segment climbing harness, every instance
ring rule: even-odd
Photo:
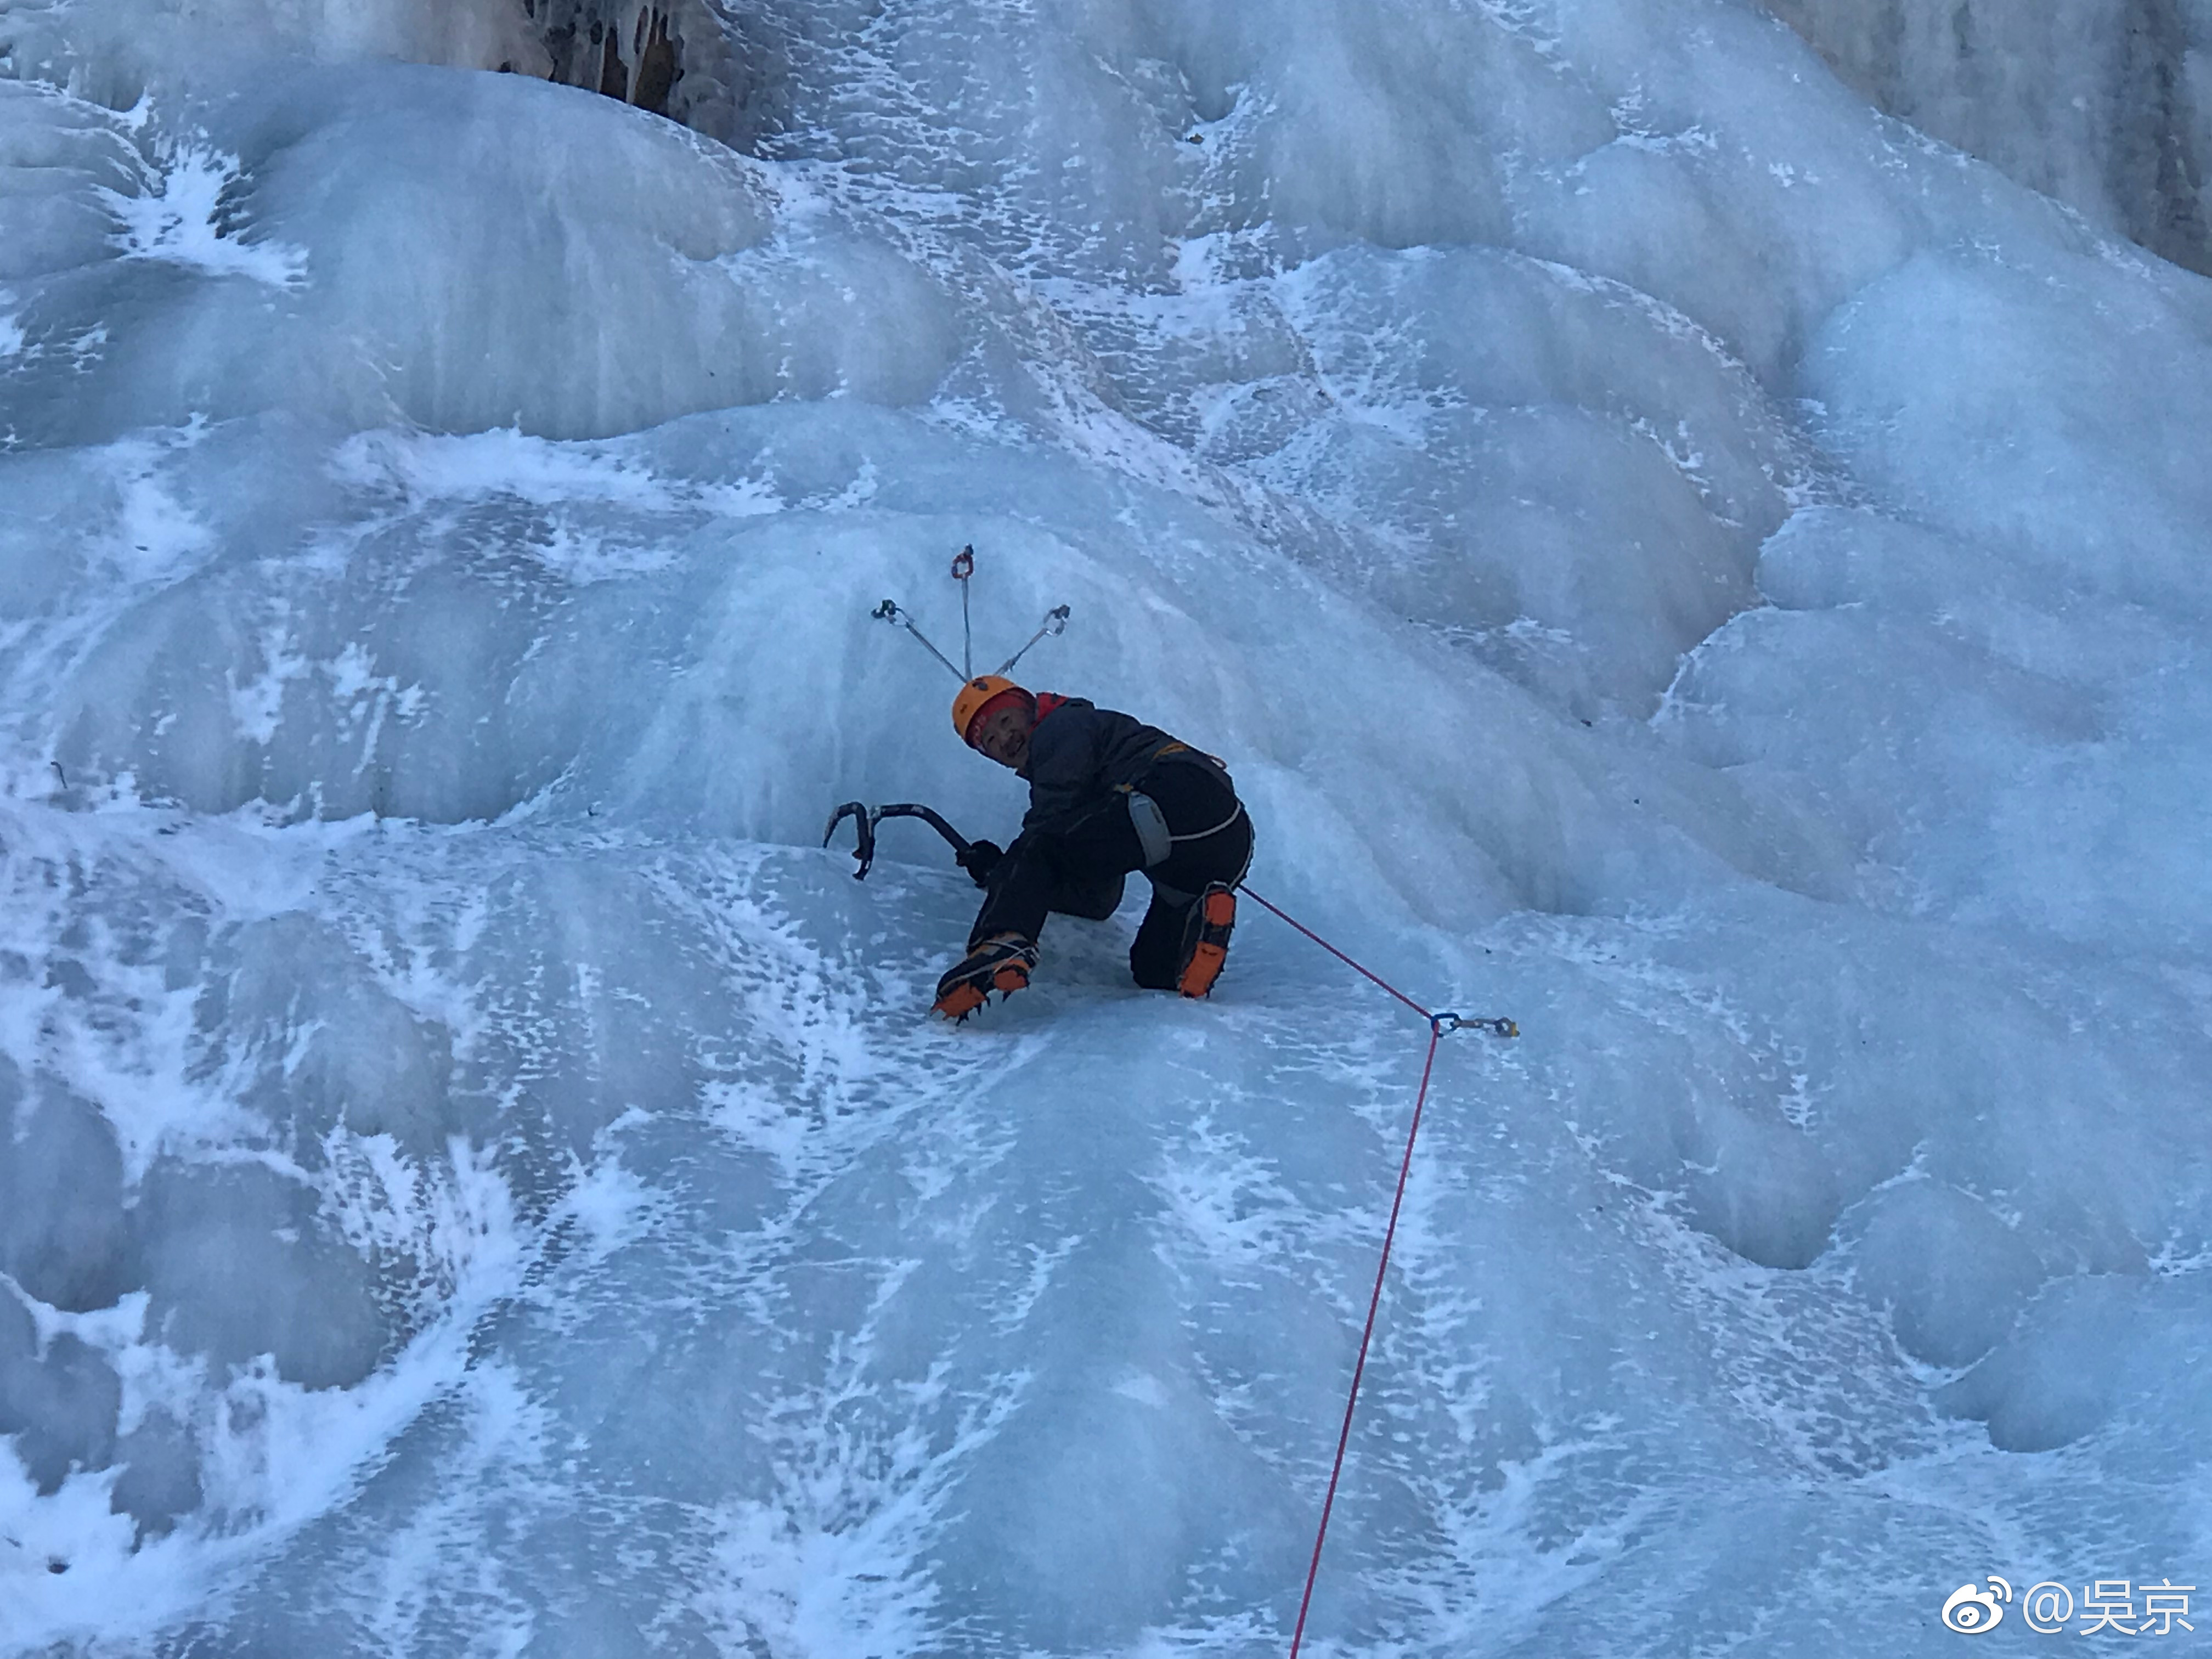
[[[1175,839],[1162,810],[1152,797],[1128,785],[1119,786],[1125,798],[1128,816],[1138,838],[1146,870],[1159,865],[1171,855]]]
[[[1162,809],[1152,797],[1128,784],[1115,787],[1126,799],[1128,813],[1144,856],[1144,868],[1148,872],[1168,860],[1177,845],[1209,839],[1231,829],[1246,815],[1241,800],[1226,817],[1205,830],[1181,834],[1172,833]],[[1244,871],[1237,872],[1240,882]]]
[[[969,591],[975,560],[973,545],[965,545],[951,562],[951,574],[960,587],[963,634],[963,665],[956,664],[917,628],[910,615],[895,601],[886,598],[870,613],[872,617],[904,628],[931,655],[963,682],[974,678]],[[994,672],[1003,677],[1041,640],[1064,633],[1071,611],[1065,603],[1048,610],[1036,634]]]
[[[1158,802],[1131,782],[1114,786],[1127,799],[1127,810],[1139,842],[1147,871],[1167,860],[1177,845],[1206,840],[1228,830],[1247,814],[1242,799],[1234,799],[1231,811],[1218,823],[1203,830],[1179,834],[1172,832]],[[1226,781],[1227,766],[1221,760],[1178,740],[1167,743],[1152,757],[1152,763],[1171,761],[1211,767]],[[1241,882],[1244,871],[1238,871],[1236,881]]]
[[[1219,822],[1205,830],[1181,834],[1171,834],[1166,838],[1171,846],[1206,839],[1226,831],[1247,814],[1241,799],[1231,812]]]
[[[1443,1036],[1461,1029],[1481,1029],[1504,1039],[1519,1036],[1518,1024],[1504,1017],[1468,1018],[1451,1012],[1431,1012],[1241,882],[1239,890],[1423,1018],[1430,1027],[1428,1045],[1335,1452],[1289,1651],[1290,1659],[1298,1658],[1327,1534],[1346,1455],[1357,1398],[1363,1377],[1409,1174],[1414,1146],[1431,1079],[1437,1046]]]

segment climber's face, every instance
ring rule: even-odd
[[[974,739],[975,747],[989,758],[1007,768],[1018,771],[1027,757],[1035,718],[1032,710],[1019,698],[1009,697],[999,707],[990,710],[981,719]]]

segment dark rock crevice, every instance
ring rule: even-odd
[[[668,0],[659,4],[637,0],[512,0],[544,54],[539,62],[500,65],[602,94],[730,142],[737,125],[736,112],[745,100],[743,48],[728,18],[705,0]]]
[[[2058,0],[2028,7],[2012,0],[1763,0],[1770,10],[1807,40],[1842,79],[1882,110],[1997,167],[2019,181],[2068,204],[2091,221],[2189,269],[2212,275],[2212,4],[2206,0]]]

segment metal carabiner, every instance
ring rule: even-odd
[[[1443,1012],[1431,1015],[1431,1030],[1437,1037],[1463,1029],[1480,1029],[1502,1038],[1516,1038],[1521,1034],[1517,1024],[1508,1017],[1463,1017],[1453,1012]]]
[[[973,573],[975,560],[972,544],[968,544],[953,559],[951,568],[951,575],[960,585],[963,638],[963,679],[975,677],[969,580]]]
[[[1063,604],[1047,612],[1039,629],[1028,641],[994,671],[999,675],[1007,675],[1032,647],[1046,637],[1058,637],[1066,630],[1070,615],[1070,606]]]
[[[871,614],[872,619],[882,620],[904,629],[926,649],[958,678],[964,679],[970,677],[957,665],[916,627],[910,616],[890,599],[885,599]]]

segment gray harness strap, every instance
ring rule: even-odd
[[[1143,854],[1146,872],[1165,861],[1178,844],[1206,839],[1226,831],[1246,814],[1241,799],[1222,822],[1202,830],[1182,835],[1173,835],[1158,803],[1142,792],[1125,787],[1129,814]],[[1197,897],[1166,887],[1154,880],[1155,890],[1175,902],[1192,902]],[[1245,870],[1240,870],[1236,879],[1241,881]],[[1244,868],[1249,871],[1250,860],[1249,854]]]
[[[1246,815],[1243,800],[1237,799],[1230,814],[1219,823],[1202,830],[1180,835],[1173,834],[1158,802],[1131,785],[1123,785],[1130,817],[1139,843],[1146,872],[1170,859],[1176,845],[1206,839],[1226,831]],[[1173,760],[1209,767],[1226,779],[1226,767],[1216,757],[1174,740],[1159,750],[1154,761]],[[1155,892],[1172,903],[1194,903],[1198,896],[1166,887],[1154,879]],[[1241,881],[1244,871],[1239,871],[1237,879]],[[1250,860],[1249,854],[1244,866],[1249,869]]]
[[[1219,823],[1203,830],[1169,837],[1170,843],[1176,844],[1206,839],[1227,830],[1244,814],[1244,807],[1240,799],[1231,813]]]
[[[1161,863],[1171,855],[1175,839],[1158,805],[1151,797],[1132,788],[1127,793],[1128,812],[1141,847],[1146,870]]]

